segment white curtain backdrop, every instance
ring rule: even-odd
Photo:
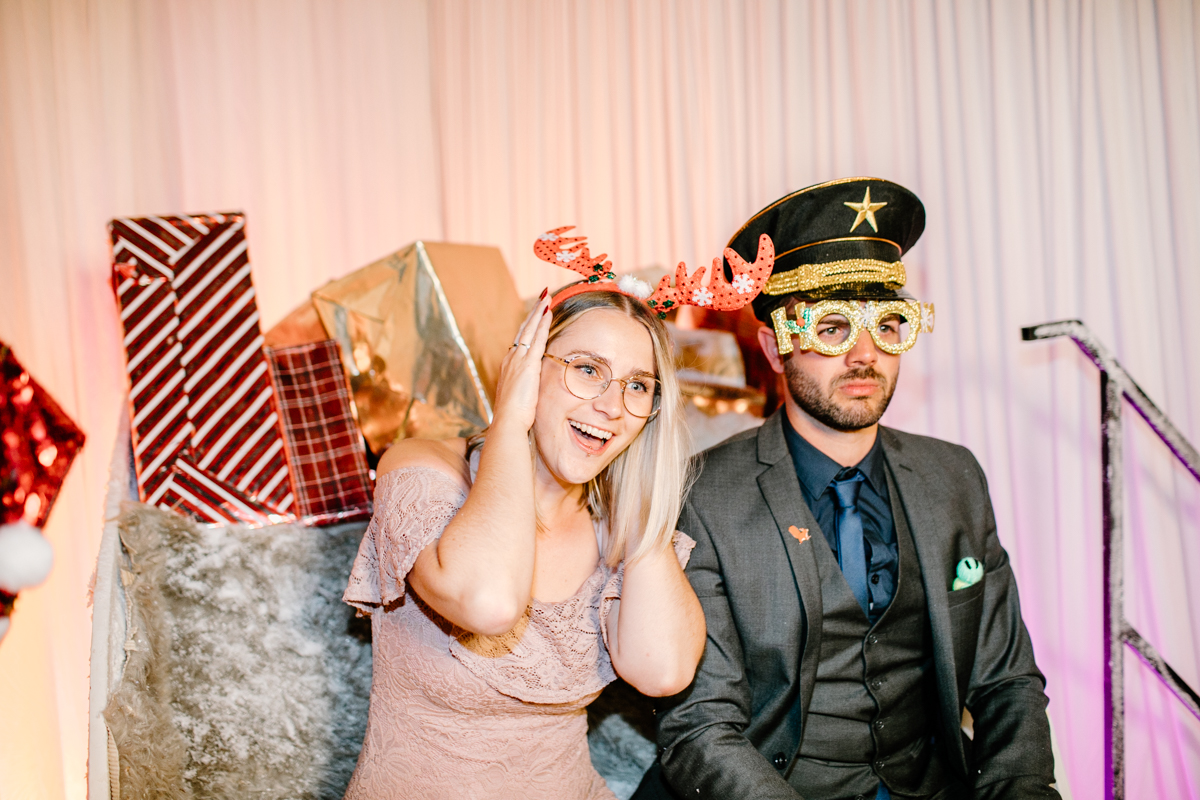
[[[1096,370],[1069,342],[1022,343],[1020,326],[1064,318],[1084,319],[1194,444],[1200,442],[1200,341],[1190,320],[1200,311],[1200,10],[1186,0],[823,1],[693,0],[490,2],[483,0],[0,0],[0,335],[90,436],[45,531],[57,551],[55,571],[43,586],[23,593],[0,655],[0,794],[5,800],[81,798],[85,792],[90,577],[100,537],[109,458],[126,386],[112,294],[105,224],[113,216],[244,208],[263,325],[268,328],[320,284],[419,238],[500,245],[523,296],[569,277],[532,257],[531,240],[548,227],[576,223],[623,268],[708,262],[747,216],[788,191],[831,178],[860,174],[889,178],[917,191],[929,212],[926,234],[907,260],[913,293],[938,304],[937,330],[908,354],[888,423],[970,446],[988,472],[1002,539],[1012,556],[1039,662],[1048,677],[1052,724],[1074,797],[1101,797],[1103,753],[1098,385]],[[1134,420],[1128,444],[1130,616],[1186,679],[1200,687],[1200,488]],[[1128,796],[1182,798],[1200,795],[1200,727],[1133,657],[1128,659]]]

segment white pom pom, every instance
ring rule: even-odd
[[[649,298],[653,291],[650,285],[646,282],[632,275],[622,275],[618,281],[618,287],[623,293],[644,299]]]
[[[32,526],[24,522],[0,526],[0,589],[13,595],[22,589],[40,584],[47,577],[53,562],[53,550],[48,541]]]

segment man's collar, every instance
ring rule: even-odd
[[[782,422],[784,434],[794,462],[798,479],[812,499],[819,498],[842,467],[838,463],[823,453],[797,433],[784,412]],[[870,450],[856,466],[863,473],[875,492],[886,497],[886,476],[881,437],[878,432]]]

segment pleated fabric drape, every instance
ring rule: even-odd
[[[530,242],[544,229],[574,222],[621,267],[708,263],[747,216],[790,190],[848,174],[886,177],[915,190],[928,207],[927,233],[906,261],[914,295],[937,303],[937,329],[906,356],[899,390],[885,422],[971,446],[988,473],[1002,541],[1011,554],[1036,652],[1049,681],[1050,715],[1073,795],[1100,797],[1103,758],[1098,381],[1096,370],[1069,342],[1022,343],[1020,326],[1063,318],[1084,319],[1194,444],[1200,442],[1200,342],[1190,321],[1200,309],[1200,11],[1188,0],[911,0],[573,0],[396,0],[0,0],[0,335],[90,436],[45,532],[56,548],[56,568],[43,587],[23,593],[0,656],[0,797],[84,797],[90,616],[86,596],[101,529],[109,456],[126,388],[109,272],[105,222],[118,215],[244,209],[262,324],[267,328],[322,283],[418,238],[499,245],[524,296],[569,277],[532,257]],[[1134,419],[1127,441],[1129,614],[1193,687],[1200,678],[1200,489]],[[1134,659],[1128,659],[1128,796],[1193,797],[1200,793],[1200,727]]]

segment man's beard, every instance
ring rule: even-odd
[[[845,432],[858,430],[869,427],[877,423],[889,405],[895,388],[895,379],[890,384],[885,377],[871,366],[848,370],[832,382],[827,393],[813,377],[799,369],[794,360],[788,360],[785,365],[785,373],[790,393],[796,402],[808,415],[832,429]],[[882,393],[866,398],[849,399],[840,405],[834,400],[834,394],[839,385],[858,380],[876,380],[882,388]]]

